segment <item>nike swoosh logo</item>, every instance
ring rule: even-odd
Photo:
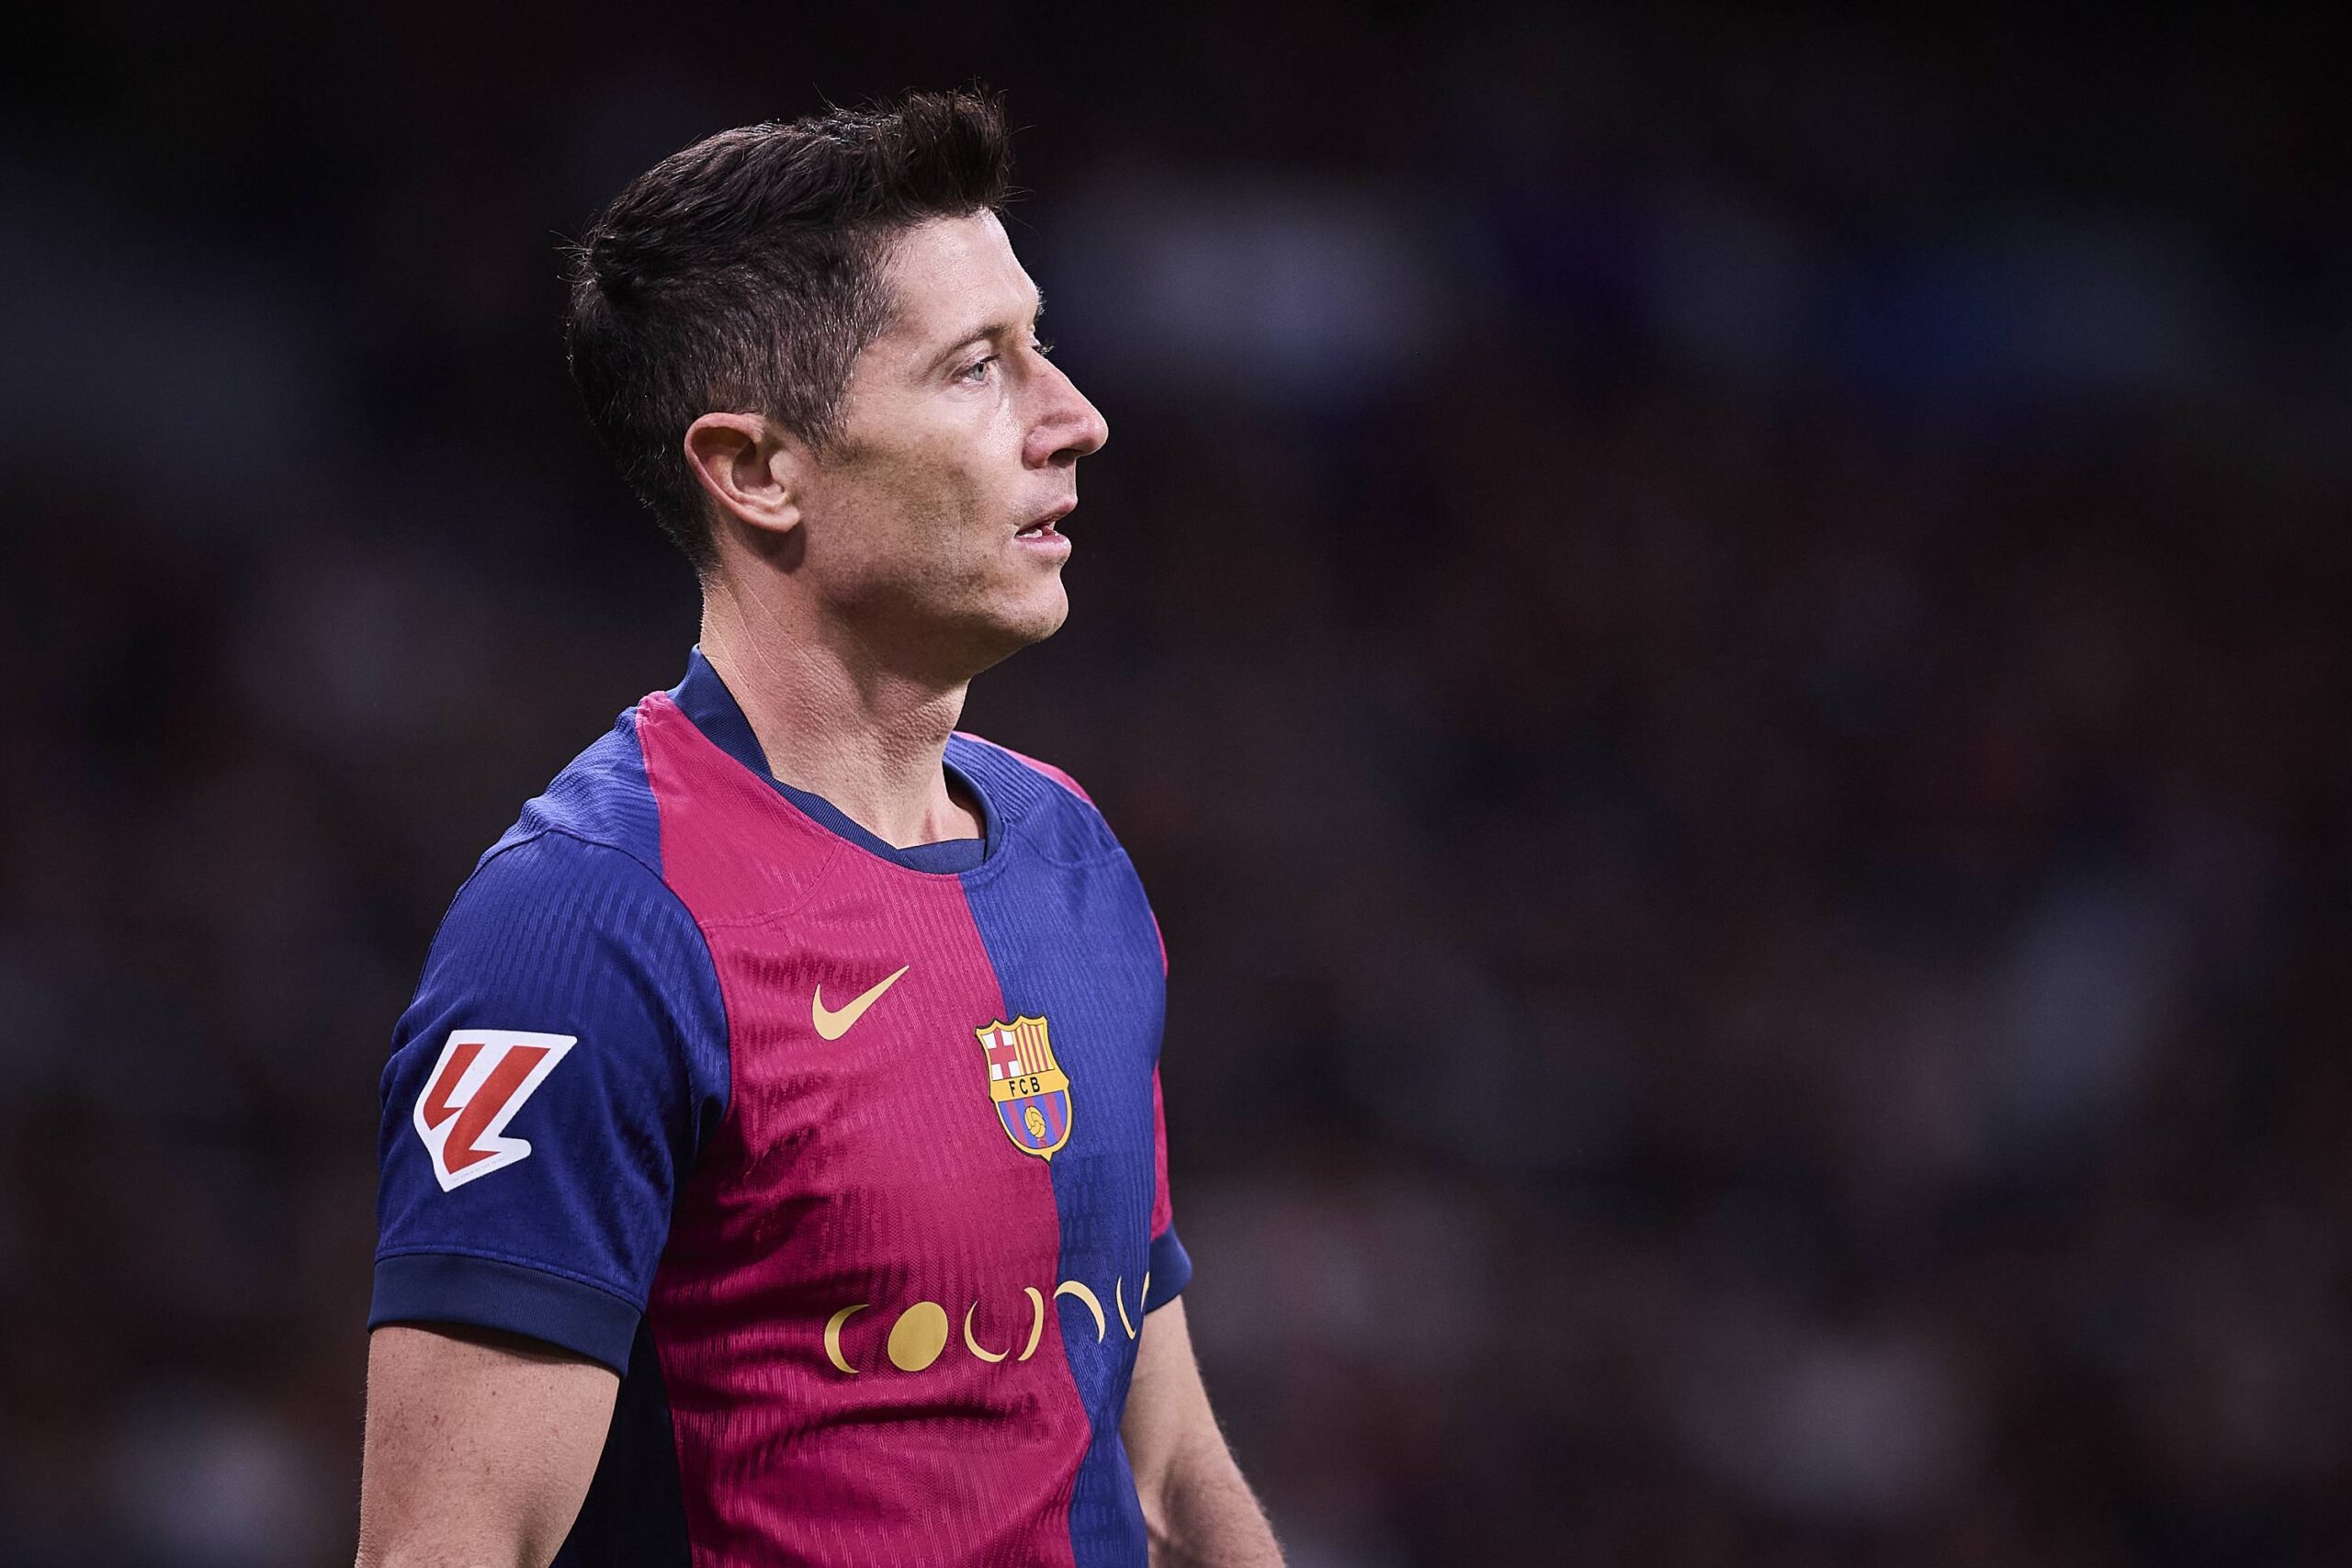
[[[838,1040],[853,1027],[867,1010],[910,968],[909,964],[902,966],[839,1010],[827,1010],[822,1000],[820,983],[812,996],[812,1022],[818,1034],[826,1041]]]

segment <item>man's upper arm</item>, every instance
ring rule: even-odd
[[[435,939],[413,1002],[401,1017],[382,1083],[379,1248],[370,1323],[447,1323],[531,1337],[624,1371],[679,1187],[727,1103],[724,1010],[706,942],[673,895],[645,865],[622,852],[551,831],[504,849],[486,861],[459,894]]]
[[[382,1084],[378,1250],[363,1486],[363,1562],[544,1562],[561,1542],[591,1481],[667,1231],[675,1192],[725,1109],[728,1084],[723,1007],[706,943],[675,897],[648,867],[620,851],[550,831],[493,853],[461,890],[434,942],[415,998],[400,1021]]]
[[[1154,1500],[1188,1455],[1206,1444],[1224,1444],[1198,1370],[1182,1299],[1149,1313],[1138,1339],[1136,1360],[1120,1430],[1140,1496]]]
[[[616,1374],[594,1361],[531,1341],[465,1331],[388,1325],[371,1334],[359,1533],[358,1568],[401,1568],[458,1563],[544,1568],[569,1533],[594,1472],[618,1387]]]
[[[1266,1516],[1238,1469],[1214,1416],[1191,1342],[1181,1299],[1149,1314],[1139,1338],[1136,1361],[1121,1428],[1147,1529],[1152,1568],[1281,1568],[1282,1555]]]
[[[1151,1239],[1145,1320],[1122,1422],[1122,1437],[1139,1491],[1148,1509],[1189,1450],[1204,1441],[1223,1445],[1196,1363],[1181,1292],[1190,1281],[1193,1266],[1174,1227],[1169,1179],[1168,1143],[1159,1073],[1156,1066],[1152,1077],[1155,1184],[1150,1221]]]

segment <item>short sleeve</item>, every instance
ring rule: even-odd
[[[369,1326],[394,1322],[456,1323],[528,1335],[624,1371],[667,1233],[675,1193],[727,1109],[725,1013],[707,945],[683,905],[650,867],[622,851],[550,830],[494,852],[461,889],[433,943],[414,999],[400,1020],[381,1088],[378,1255]]]
[[[1155,1066],[1153,1076],[1154,1194],[1152,1203],[1148,1286],[1144,1305],[1147,1312],[1174,1298],[1190,1280],[1193,1266],[1174,1228],[1169,1182],[1165,1119],[1159,1071]]]

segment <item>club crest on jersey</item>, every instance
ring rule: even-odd
[[[1071,1125],[1070,1082],[1055,1059],[1046,1018],[1023,1016],[1011,1021],[999,1021],[975,1030],[987,1066],[989,1091],[1001,1125],[1017,1149],[1047,1160],[1068,1142]]]
[[[413,1122],[430,1154],[439,1185],[446,1191],[516,1163],[533,1152],[526,1139],[503,1136],[504,1129],[573,1045],[577,1036],[501,1030],[464,1030],[452,1032],[414,1105]]]

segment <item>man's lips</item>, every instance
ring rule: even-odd
[[[1075,509],[1075,501],[1056,508],[1017,530],[1017,537],[1035,538],[1057,536],[1057,524]]]

